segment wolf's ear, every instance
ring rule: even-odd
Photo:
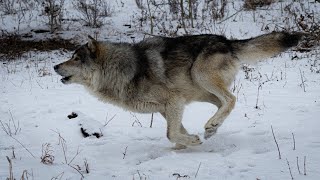
[[[89,40],[88,43],[88,47],[90,51],[90,52],[95,53],[96,53],[97,49],[98,43],[94,38],[89,35],[88,36]]]

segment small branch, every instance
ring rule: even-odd
[[[276,137],[275,137],[272,125],[271,124],[271,128],[274,140],[276,144],[278,151],[279,155],[279,159],[281,159],[281,155],[278,143],[277,142]]]
[[[65,143],[67,142],[65,141],[61,141],[61,145],[62,149],[64,155],[65,163],[69,165],[68,161],[67,160],[67,154],[66,156],[67,147]]]
[[[52,130],[54,132],[58,135],[58,145],[60,145],[62,149],[64,156],[65,164],[70,165],[68,162],[67,157],[67,151],[66,153],[67,149],[66,140],[63,138],[59,132]]]
[[[64,174],[64,172],[61,173],[55,177],[52,177],[51,180],[61,180]]]
[[[69,166],[73,161],[81,152],[80,150],[79,152],[79,146],[75,155],[70,161],[68,164]]]
[[[190,178],[189,175],[182,175],[178,173],[173,173],[172,175],[177,177],[177,179],[184,178]]]
[[[9,136],[12,138],[17,142],[28,152],[29,152],[29,153],[32,157],[36,159],[36,158],[24,145],[18,140],[12,136]]]
[[[245,8],[242,8],[230,16],[219,22],[216,24],[220,24],[227,20],[231,18],[243,10]]]
[[[9,129],[7,131],[7,129],[1,120],[0,119],[1,126],[3,130],[7,135],[11,136],[10,132],[8,131]]]
[[[155,118],[153,118],[154,116],[153,112],[151,116],[150,128],[152,128],[153,123],[153,119]]]
[[[304,175],[306,176],[307,175],[306,172],[306,156],[304,156]]]
[[[86,159],[84,160],[85,170],[87,174],[90,172],[89,167],[89,165]]]
[[[20,180],[26,180],[24,179],[28,180],[29,179],[28,174],[29,174],[27,170],[24,170],[22,173]]]
[[[70,165],[67,166],[69,166],[77,171],[82,177],[83,179],[84,177],[84,175],[76,168]]]
[[[201,162],[200,162],[196,173],[195,176],[196,179],[201,165]]]
[[[259,81],[258,91],[257,95],[256,104],[255,108],[258,109],[259,109],[258,105],[259,101],[260,87],[262,90],[262,85]]]
[[[293,133],[292,132],[293,142],[293,150],[297,149],[296,148],[296,146],[294,145],[296,145],[295,141],[295,137]]]
[[[142,127],[142,124],[141,123],[135,114],[131,113],[130,113],[133,117],[135,119],[133,123],[132,122],[132,127],[136,124],[138,124],[138,126]]]
[[[118,114],[116,114],[110,118],[104,125],[104,127],[108,125],[116,116]]]
[[[8,180],[14,180],[12,168],[12,163],[11,159],[7,156],[6,157],[9,163],[9,176]]]
[[[297,168],[300,175],[301,173],[299,166],[299,161],[297,156],[296,158]]]
[[[289,163],[288,159],[286,159],[288,166],[291,177],[292,180],[294,179],[292,175],[291,169]]]
[[[302,74],[301,69],[299,68],[301,80],[302,81],[301,85],[303,88],[304,92],[306,92],[305,85],[305,81]]]
[[[14,128],[14,135],[17,135],[17,132],[18,134],[21,130],[19,120],[16,126],[16,124],[15,121],[11,112],[11,110],[9,110],[10,116],[11,116],[11,120],[13,124]]]
[[[49,165],[47,164],[53,164],[54,160],[53,151],[51,147],[50,143],[46,143],[42,145],[42,156],[40,157],[41,161],[41,163]]]
[[[127,150],[128,146],[126,146],[125,151],[123,153],[123,158],[124,160],[127,152]]]
[[[16,159],[14,148],[14,145],[12,148],[12,158],[15,159]]]

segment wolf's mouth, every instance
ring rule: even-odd
[[[66,76],[62,78],[61,81],[63,83],[65,83],[70,80],[72,76]]]

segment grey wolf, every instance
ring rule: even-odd
[[[241,63],[256,62],[260,59],[271,57],[297,45],[303,34],[298,33],[274,32],[253,38],[242,40],[229,40],[223,36],[206,34],[202,35],[183,36],[174,38],[164,37],[153,37],[134,44],[124,43],[99,42],[90,37],[88,42],[75,51],[70,60],[54,66],[54,70],[63,77],[61,81],[65,84],[75,83],[83,85],[90,92],[101,100],[121,107],[127,110],[142,113],[161,113],[167,122],[167,136],[170,141],[177,144],[175,148],[179,149],[201,144],[200,136],[189,134],[182,124],[182,116],[185,105],[195,101],[212,103],[218,107],[217,111],[207,122],[204,127],[205,131],[204,138],[207,139],[216,133],[218,129],[234,107],[236,100],[235,96],[228,90],[236,75]]]

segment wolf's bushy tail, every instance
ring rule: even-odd
[[[231,43],[235,51],[236,56],[243,62],[248,63],[253,63],[258,61],[258,60],[271,57],[280,53],[291,47],[296,46],[299,42],[303,35],[303,33],[292,33],[292,34],[285,32],[272,32],[272,33],[259,36],[254,38],[242,40],[235,40]]]

